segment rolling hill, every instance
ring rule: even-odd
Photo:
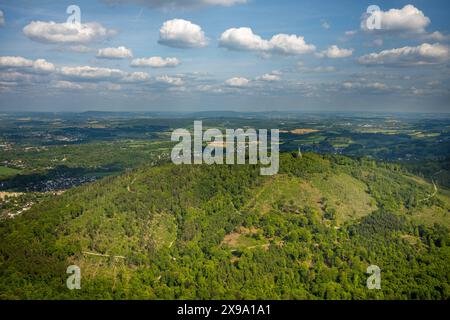
[[[13,219],[0,221],[0,298],[5,299],[328,299],[448,299],[450,295],[450,252],[449,248],[450,196],[448,191],[409,173],[399,165],[331,155],[304,154],[301,158],[288,153],[280,155],[280,174],[270,177],[259,176],[259,167],[249,165],[227,166],[177,166],[170,164],[153,167],[142,167],[117,177],[107,177],[97,182],[72,189],[59,197],[40,203],[24,214]],[[81,290],[66,289],[66,267],[74,264],[81,268],[82,278]],[[370,265],[378,265],[382,271],[382,290],[368,290],[366,268]]]

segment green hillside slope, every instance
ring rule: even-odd
[[[0,222],[0,298],[89,299],[93,298],[112,299],[364,299],[448,299],[450,295],[450,252],[449,248],[450,200],[448,191],[409,174],[399,166],[352,159],[346,157],[309,154],[297,159],[290,154],[282,154],[280,173],[272,177],[260,177],[258,167],[249,165],[229,166],[175,166],[170,164],[152,168],[142,168],[115,178],[106,178],[95,183],[73,189],[60,196],[37,205],[21,216]],[[366,286],[366,267],[377,264],[382,270],[382,290],[369,290]],[[79,265],[82,275],[81,291],[66,289],[66,268],[71,264]]]

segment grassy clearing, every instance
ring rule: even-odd
[[[0,179],[2,179],[14,176],[20,173],[21,171],[16,169],[8,168],[9,167],[0,166]]]
[[[268,244],[269,240],[262,237],[263,236],[257,237],[257,235],[261,233],[261,230],[254,228],[249,229],[242,227],[237,231],[227,234],[224,238],[222,242],[222,246],[228,247],[232,249],[249,249],[257,247],[262,247]]]
[[[444,225],[450,229],[450,208],[443,209],[443,208],[435,206],[427,207],[417,212],[412,215],[412,220],[430,226],[434,225],[435,223],[439,224]]]
[[[450,229],[450,191],[447,189],[439,187],[439,190],[436,196],[444,205],[443,207],[437,206],[436,205],[428,207],[425,207],[418,211],[412,214],[412,220],[416,221],[416,222],[431,226],[435,224],[441,224]]]
[[[309,206],[320,210],[319,202],[321,197],[320,191],[311,186],[311,184],[298,178],[292,177],[285,175],[278,175],[265,185],[252,201],[251,209],[260,214],[267,214],[273,207],[280,200],[286,203],[291,202],[295,205],[302,207]]]
[[[312,180],[312,184],[316,189],[320,190],[321,196],[325,198],[325,201],[328,207],[334,208],[336,211],[336,218],[339,223],[349,220],[357,219],[371,213],[377,208],[374,199],[368,194],[366,185],[362,182],[346,174],[336,174],[338,175],[326,176],[320,175]]]
[[[255,195],[253,199],[249,202],[248,209],[261,214],[268,214],[279,202],[286,203],[290,203],[299,208],[310,207],[319,211],[324,210],[323,199],[325,201],[327,208],[332,208],[336,210],[336,221],[340,223],[367,215],[377,209],[375,201],[367,192],[367,186],[362,182],[346,174],[339,174],[326,177],[319,175],[311,180],[311,182],[302,180],[302,179],[285,175],[277,175],[267,182]]]

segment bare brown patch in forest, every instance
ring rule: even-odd
[[[233,247],[237,246],[239,238],[241,235],[240,233],[235,232],[225,235],[224,240],[223,238],[222,244],[229,245],[227,246]]]
[[[228,234],[224,236],[224,239],[223,239],[221,244],[233,248],[241,247],[243,246],[248,248],[253,247],[257,246],[255,245],[250,245],[246,244],[251,240],[246,236],[251,236],[256,234],[260,232],[261,230],[255,227],[246,228],[246,227],[241,226],[234,232]]]

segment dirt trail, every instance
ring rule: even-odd
[[[419,202],[423,202],[427,201],[432,198],[436,196],[438,192],[438,188],[433,178],[434,177],[443,171],[444,170],[441,170],[433,174],[431,180],[434,188],[434,192],[427,197],[421,200],[419,200]]]
[[[122,256],[113,256],[105,254],[102,254],[90,252],[85,252],[84,250],[83,254],[88,255],[94,256],[105,257],[109,258],[112,257],[116,259],[126,259],[126,257]]]

